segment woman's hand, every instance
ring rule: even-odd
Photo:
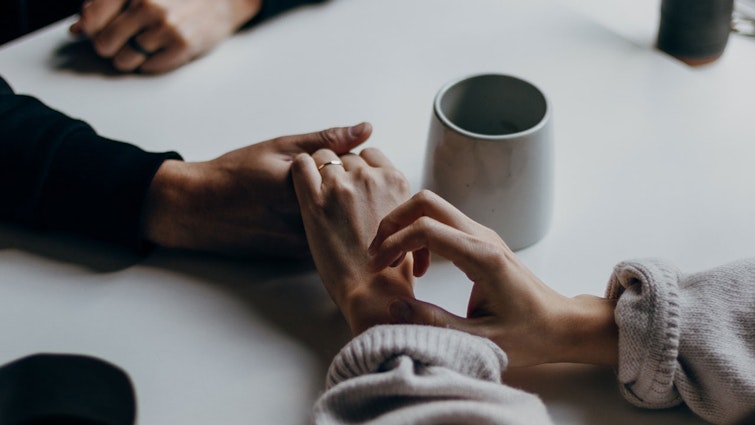
[[[495,232],[473,221],[437,195],[427,190],[419,193],[387,215],[381,222],[375,237],[370,246],[369,270],[375,272],[400,263],[408,253],[414,253],[414,275],[418,277],[424,274],[430,263],[430,251],[450,260],[466,274],[473,284],[466,318],[458,317],[433,305],[410,299],[400,308],[394,307],[394,312],[400,313],[402,321],[454,328],[491,339],[507,353],[511,366],[523,366],[551,362],[576,362],[606,364],[616,364],[617,332],[613,317],[613,302],[597,297],[583,296],[570,299],[559,294],[541,281],[524,265]]]
[[[82,8],[79,20],[72,25],[71,32],[84,35],[91,39],[95,49],[101,57],[111,58],[116,69],[126,72],[137,70],[153,73],[169,71],[182,65],[199,55],[209,50],[238,29],[259,12],[263,0],[86,0]]]
[[[391,304],[397,300],[413,298],[411,260],[407,259],[395,268],[372,272],[368,271],[368,247],[382,217],[409,197],[408,184],[404,177],[379,150],[367,148],[358,155],[348,154],[339,157],[334,151],[323,149],[310,155],[300,155],[295,159],[292,170],[294,184],[311,253],[326,289],[341,310],[355,336],[375,324],[392,323]]]

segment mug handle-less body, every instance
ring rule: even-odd
[[[542,239],[549,229],[553,207],[553,182],[554,156],[551,111],[546,98],[534,85],[515,77],[496,74],[484,74],[461,79],[447,84],[436,96],[430,126],[424,166],[423,187],[438,194],[475,221],[496,231],[512,250],[524,249]],[[499,98],[495,97],[498,91],[509,93]]]

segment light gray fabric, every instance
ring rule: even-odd
[[[685,403],[700,417],[717,424],[755,424],[755,259],[744,260],[697,274],[685,275],[672,265],[661,259],[624,262],[617,265],[608,285],[606,297],[618,300],[615,315],[619,330],[619,359],[618,378],[622,395],[633,404],[646,408],[665,408]],[[500,376],[508,364],[505,354],[490,341],[453,330],[411,325],[388,325],[373,328],[354,339],[334,359],[327,377],[327,389],[315,406],[313,420],[318,425],[343,424],[399,425],[404,424],[552,424],[542,402],[535,396],[501,384]]]
[[[736,424],[755,419],[755,305],[755,259],[744,260],[696,274],[685,275],[664,260],[653,259],[625,262],[617,265],[607,287],[607,298],[618,299],[615,316],[619,329],[619,378],[621,394],[634,405],[647,408],[664,408],[686,403],[689,408],[704,419],[717,424]]]
[[[357,337],[341,350],[332,363],[327,377],[327,390],[315,405],[313,422],[318,425],[335,424],[369,424],[373,425],[430,424],[501,424],[544,425],[552,423],[541,400],[535,396],[502,384],[500,378],[507,364],[507,358],[501,349],[488,340],[450,329],[413,325],[387,325],[372,328]]]

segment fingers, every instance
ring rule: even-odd
[[[123,46],[113,59],[113,64],[116,69],[126,72],[135,70],[141,66],[149,57],[151,53],[140,40],[145,38],[138,36],[128,40],[127,44]]]
[[[387,215],[379,225],[378,234],[369,247],[370,260],[368,266],[371,271],[376,272],[397,263],[407,252],[413,252],[417,263],[413,272],[417,277],[424,273],[429,265],[430,252],[436,253],[452,261],[474,281],[483,278],[502,264],[509,252],[505,244],[495,232],[471,220],[445,201],[430,192],[422,191]]]
[[[342,174],[346,172],[346,163],[341,159],[332,151],[328,149],[321,149],[312,154],[313,159],[321,176],[336,175]]]
[[[392,264],[405,253],[426,249],[452,261],[465,272],[476,271],[480,260],[477,255],[481,250],[479,240],[473,236],[428,217],[423,216],[410,225],[393,234],[382,243],[378,249],[370,251],[371,256],[369,266],[372,271],[379,271]]]
[[[78,34],[85,34],[91,38],[94,47],[98,54],[104,57],[113,59],[113,64],[116,69],[126,72],[137,70],[153,73],[162,72],[174,69],[192,59],[192,50],[187,48],[186,41],[180,37],[173,26],[161,24],[165,18],[166,11],[155,2],[135,0],[128,2],[124,0],[91,0],[83,6],[80,19],[72,25],[71,31]]]
[[[372,128],[371,124],[365,122],[352,127],[346,127],[332,128],[318,132],[294,136],[285,137],[278,139],[279,143],[283,143],[292,148],[298,153],[309,153],[311,154],[320,149],[329,149],[340,155],[348,152],[368,139],[372,132]]]
[[[306,206],[311,205],[313,201],[317,199],[319,194],[319,189],[322,183],[322,178],[314,159],[310,155],[304,154],[300,154],[294,160],[292,166],[292,177],[296,194],[299,204],[303,208]]]
[[[426,247],[421,249],[413,252],[413,257],[414,261],[413,268],[413,275],[416,277],[421,277],[426,273],[429,268],[431,261],[431,255],[430,251]]]
[[[363,160],[368,164],[373,167],[380,167],[393,168],[393,164],[380,150],[373,148],[365,148],[360,154]]]
[[[450,328],[480,336],[484,336],[481,328],[477,326],[474,319],[467,319],[453,314],[433,304],[413,299],[399,299],[394,301],[390,304],[389,309],[392,318],[396,324],[415,324],[446,328]]]
[[[103,57],[114,57],[121,49],[125,47],[130,39],[138,35],[145,29],[159,22],[162,13],[156,8],[147,6],[143,2],[136,5],[132,4],[124,11],[116,17],[104,28],[92,36],[92,40],[96,51]]]
[[[191,60],[193,56],[192,52],[186,48],[180,40],[150,56],[142,65],[138,67],[140,71],[147,73],[163,73],[175,69]],[[165,44],[160,45],[165,46]]]
[[[473,232],[477,226],[475,222],[467,217],[452,205],[436,194],[427,190],[423,190],[413,196],[410,200],[396,208],[381,221],[376,235],[370,246],[370,251],[375,252],[385,239],[424,216],[428,216],[440,222],[466,232]]]
[[[91,37],[98,33],[122,11],[127,3],[127,0],[88,0],[83,3],[79,21],[74,25],[78,31]]]

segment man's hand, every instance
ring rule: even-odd
[[[210,49],[237,30],[259,12],[263,0],[87,0],[82,7],[80,19],[71,26],[71,33],[83,35],[91,39],[95,49],[100,56],[112,59],[114,67],[125,72],[137,70],[152,73],[164,72],[177,68]]]
[[[281,137],[235,150],[210,161],[193,163],[171,160],[163,163],[150,186],[143,216],[143,234],[145,239],[165,247],[219,252],[236,256],[272,257],[305,257],[308,253],[307,243],[291,178],[291,164],[297,155],[328,148],[343,155],[368,139],[372,131],[371,124],[364,123],[350,128],[334,128],[309,134]]]

